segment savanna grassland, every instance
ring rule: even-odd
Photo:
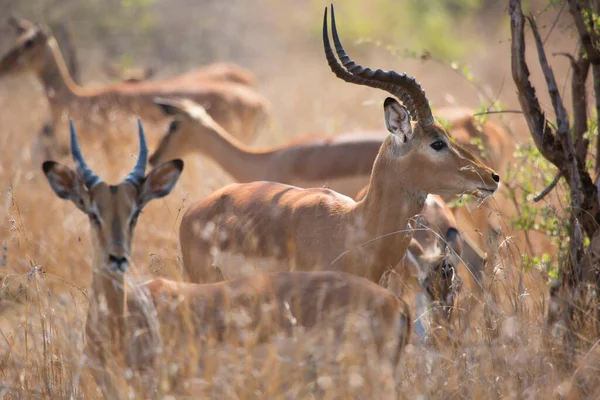
[[[524,257],[526,244],[516,242],[511,230],[503,231],[500,250],[493,244],[483,250],[490,260],[484,282],[465,284],[452,321],[436,328],[423,340],[413,335],[394,382],[391,366],[378,359],[368,336],[358,333],[337,347],[331,330],[298,331],[294,337],[278,337],[266,344],[244,348],[231,343],[219,344],[175,336],[163,338],[165,348],[161,356],[158,398],[317,398],[321,399],[456,398],[598,398],[600,394],[600,354],[595,337],[583,329],[569,347],[562,338],[560,324],[548,324],[548,310],[556,312],[548,294],[560,262],[566,192],[561,186],[540,204],[531,202],[531,196],[543,190],[555,173],[532,148],[527,126],[519,113],[483,115],[509,127],[520,147],[515,150],[510,181],[521,215],[505,217],[512,228],[550,232],[557,245],[552,254]],[[2,16],[11,13],[51,25],[67,20],[74,34],[82,83],[94,87],[110,82],[101,67],[106,58],[126,66],[153,66],[163,78],[215,61],[231,61],[251,69],[258,76],[258,90],[273,102],[273,121],[252,146],[277,144],[304,133],[338,133],[383,128],[383,92],[342,83],[329,71],[322,52],[320,31],[325,1],[235,1],[149,0],[112,1],[0,0]],[[88,218],[68,202],[57,199],[42,175],[37,133],[50,114],[42,87],[31,75],[0,80],[0,209],[2,225],[0,236],[0,399],[100,398],[93,374],[82,368],[83,334],[91,275],[91,248]],[[338,26],[349,54],[364,65],[407,72],[422,83],[435,109],[454,104],[478,110],[520,110],[510,72],[510,34],[505,2],[478,0],[421,2],[416,0],[363,2],[347,0],[336,3]],[[233,180],[215,164],[199,156],[189,156],[181,179],[168,198],[148,204],[135,231],[133,283],[155,276],[183,279],[178,246],[178,225],[187,206]],[[87,162],[104,179],[112,183],[122,178],[133,166],[138,151],[133,120],[125,142],[112,137],[110,155],[86,143],[85,127],[77,127]],[[571,23],[559,5],[544,8],[548,1],[531,1],[529,5],[539,19],[548,54],[576,49]],[[551,60],[562,90],[568,93],[569,60],[555,57]],[[0,57],[12,44],[17,36],[0,20]],[[151,151],[168,126],[154,126],[146,130]],[[542,85],[543,79],[536,64],[531,65],[533,85]],[[189,365],[198,366],[198,377],[185,376]],[[539,91],[543,106],[551,107],[543,90]],[[361,321],[347,321],[358,328]],[[546,226],[551,217],[555,228]],[[72,165],[68,158],[59,161]]]

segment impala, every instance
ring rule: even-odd
[[[249,141],[256,136],[269,114],[270,104],[264,97],[248,86],[225,82],[207,81],[189,82],[184,80],[178,83],[177,79],[161,81],[151,81],[143,83],[121,83],[97,89],[83,88],[74,83],[69,74],[55,40],[42,29],[27,21],[22,21],[21,33],[13,46],[0,60],[0,77],[27,73],[34,74],[41,81],[48,99],[55,128],[62,122],[66,124],[67,114],[75,120],[86,124],[87,132],[92,136],[103,137],[107,135],[107,127],[112,127],[116,134],[120,133],[119,125],[115,126],[114,121],[120,121],[134,115],[156,123],[164,122],[166,118],[152,100],[157,96],[190,98],[207,106],[208,112],[234,135],[240,134],[249,135],[240,138]],[[69,131],[65,129],[57,132]]]
[[[51,187],[58,197],[72,201],[76,207],[89,216],[94,254],[89,308],[85,325],[86,353],[91,367],[105,398],[126,398],[130,395],[123,391],[125,370],[146,371],[150,378],[156,377],[157,358],[161,351],[163,340],[181,330],[185,339],[197,343],[203,341],[248,343],[248,336],[262,342],[275,333],[291,334],[295,325],[309,328],[323,326],[335,329],[341,338],[348,314],[358,313],[367,323],[363,329],[368,329],[382,358],[390,360],[395,368],[409,338],[411,321],[406,304],[394,294],[360,277],[337,272],[285,272],[261,275],[213,284],[194,284],[155,279],[139,285],[132,284],[127,272],[130,264],[134,229],[141,211],[149,201],[166,196],[174,187],[183,169],[183,161],[175,160],[164,163],[145,174],[147,149],[142,127],[139,122],[140,153],[133,171],[118,185],[107,185],[87,165],[80,150],[74,128],[71,122],[71,151],[77,170],[49,160],[43,164],[43,171]],[[232,318],[232,313],[242,313],[246,318]]]
[[[167,134],[161,139],[157,148],[149,160],[152,165],[156,165],[175,156],[182,157],[193,152],[199,152],[215,161],[238,182],[271,181],[303,187],[317,187],[326,186],[340,193],[352,196],[362,187],[368,183],[374,160],[383,140],[376,136],[350,134],[331,137],[320,135],[308,136],[295,139],[281,146],[263,150],[255,150],[246,146],[236,139],[210,117],[204,108],[190,100],[155,99],[166,113],[174,116]]]
[[[304,187],[326,187],[359,200],[366,192],[374,160],[385,137],[382,131],[365,132],[332,136],[322,135],[309,135],[293,139],[281,146],[258,150],[246,146],[236,139],[210,117],[203,107],[188,99],[158,99],[154,101],[162,107],[165,113],[174,117],[167,132],[162,138],[149,160],[153,166],[169,159],[199,153],[214,160],[237,182],[242,183],[264,180]],[[450,124],[450,135],[464,147],[478,150],[474,142],[481,141],[484,146],[490,145],[495,149],[484,155],[490,164],[502,166],[496,159],[503,160],[508,151],[499,152],[500,144],[507,142],[504,138],[508,133],[499,126],[487,120],[479,130],[474,117],[466,115],[464,109],[440,109]],[[363,193],[356,198],[356,193]]]
[[[252,87],[256,86],[256,76],[249,70],[233,63],[219,62],[203,66],[181,75],[175,77],[165,78],[164,81],[175,82],[181,85],[200,83],[207,80],[212,81],[220,81],[236,83]],[[139,68],[125,68],[119,65],[112,63],[106,63],[104,69],[108,77],[122,81],[133,83],[146,81],[154,77],[156,71],[153,67]]]
[[[392,98],[387,98],[384,103],[385,121],[390,134],[383,142],[373,164],[369,190],[359,203],[330,189],[320,188],[303,189],[274,182],[259,182],[229,185],[190,207],[181,221],[180,238],[184,267],[192,282],[211,281],[253,273],[253,265],[261,269],[336,270],[350,272],[378,282],[385,270],[400,262],[411,239],[411,233],[407,226],[410,219],[421,211],[428,193],[442,194],[471,193],[484,197],[491,194],[498,188],[499,176],[462,147],[451,142],[443,127],[435,121],[424,92],[414,78],[392,72],[374,71],[360,67],[348,58],[338,38],[332,12],[332,31],[338,55],[348,70],[338,63],[329,44],[326,13],[323,28],[323,37],[326,56],[332,71],[344,81],[383,89],[399,97],[405,105]]]
[[[462,287],[463,277],[469,278],[468,268],[462,261],[463,251],[465,244],[459,232],[452,212],[441,198],[435,195],[428,195],[422,213],[415,217],[415,223],[414,236],[409,245],[405,256],[398,267],[387,272],[380,283],[394,293],[401,293],[403,299],[413,299],[417,317],[415,324],[415,331],[419,337],[423,337],[431,319],[428,311],[429,305],[433,305],[433,320],[436,324],[449,320],[453,312],[458,295]]]
[[[306,187],[315,187],[325,184],[331,189],[344,194],[352,194],[363,181],[367,182],[373,162],[381,145],[381,140],[375,137],[369,138],[362,135],[348,135],[344,137],[309,136],[297,139],[289,144],[266,151],[256,151],[249,149],[232,137],[210,117],[203,108],[190,100],[178,100],[156,99],[157,104],[161,105],[168,114],[175,116],[168,133],[162,139],[158,147],[149,160],[151,165],[157,165],[176,156],[181,157],[192,151],[198,151],[215,160],[239,182],[249,182],[262,180],[302,186],[299,182],[307,183]],[[456,292],[451,294],[450,288],[459,287],[451,282],[445,287],[439,278],[442,262],[450,263],[449,258],[437,250],[443,246],[440,241],[445,235],[456,255],[461,255],[463,246],[460,235],[455,234],[457,225],[450,209],[439,196],[429,195],[425,203],[421,225],[415,232],[416,246],[427,248],[427,257],[411,257],[421,268],[405,268],[414,276],[419,275],[419,282],[429,280],[431,268],[436,270],[430,276],[436,285],[425,285],[432,300],[443,304],[444,309],[451,310]],[[302,164],[313,158],[320,168],[308,168]],[[398,280],[404,285],[408,285],[412,278],[402,272],[403,279]],[[354,199],[359,200],[366,194],[368,186]],[[345,181],[334,179],[336,173],[341,176],[348,175]],[[359,170],[364,172],[353,177]]]

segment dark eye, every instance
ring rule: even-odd
[[[179,125],[179,121],[175,120],[173,121],[172,121],[169,127],[168,133],[170,134],[174,132],[178,129]]]
[[[101,223],[100,219],[96,213],[94,212],[90,212],[88,215],[91,222],[93,224],[98,226],[102,224]]]
[[[446,143],[445,142],[441,140],[437,140],[430,145],[434,150],[439,151],[446,147]]]
[[[30,38],[25,41],[23,45],[24,47],[24,48],[28,49],[34,46],[34,42],[33,38]]]

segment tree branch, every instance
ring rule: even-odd
[[[569,11],[573,17],[576,27],[580,37],[581,43],[584,48],[589,60],[593,64],[600,64],[600,52],[597,46],[598,43],[597,38],[590,33],[587,28],[583,16],[581,8],[577,0],[568,0],[569,7]]]
[[[567,57],[570,61],[573,72],[572,83],[571,87],[572,91],[573,119],[573,133],[575,140],[575,149],[579,161],[587,159],[587,152],[589,144],[589,140],[584,138],[584,134],[587,132],[588,126],[587,103],[585,83],[589,74],[590,61],[584,55],[584,50],[581,44],[578,52],[579,55],[577,61],[571,54],[562,52],[552,54],[555,55],[561,55]]]
[[[570,133],[569,118],[561,98],[553,72],[548,62],[539,32],[537,26],[533,17],[527,17],[530,24],[535,41],[540,64],[546,80],[548,90],[556,116],[558,125],[557,134],[563,148],[563,151],[566,156],[568,177],[569,184],[572,189],[572,198],[574,210],[577,216],[583,202],[583,192],[582,183],[579,171],[579,166],[582,165],[577,158],[572,137]]]
[[[555,177],[548,187],[544,189],[541,193],[534,197],[533,201],[535,202],[539,202],[540,201],[544,198],[553,190],[560,180],[560,179],[563,175],[563,174],[560,170],[556,175]]]
[[[510,0],[509,8],[509,12],[511,19],[511,33],[512,37],[511,52],[511,67],[513,78],[517,88],[519,102],[524,113],[533,139],[536,146],[544,157],[556,166],[559,170],[563,171],[565,160],[561,145],[556,138],[542,111],[534,89],[529,80],[529,71],[525,59],[524,22],[520,1],[518,0]]]

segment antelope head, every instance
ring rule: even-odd
[[[192,146],[193,141],[202,142],[202,139],[208,135],[208,132],[216,130],[223,132],[221,127],[213,119],[203,107],[191,100],[185,99],[171,99],[155,98],[154,101],[162,110],[167,115],[174,116],[167,132],[160,141],[158,146],[149,159],[150,165],[156,165],[163,160],[172,158],[175,155],[182,156],[187,154],[195,146]]]
[[[43,164],[43,171],[51,187],[59,198],[72,201],[78,208],[89,216],[96,255],[96,263],[110,272],[121,274],[127,270],[130,262],[133,232],[141,211],[150,200],[163,197],[170,193],[177,181],[183,169],[183,161],[178,159],[167,162],[153,169],[146,176],[145,172],[148,152],[141,122],[138,119],[140,148],[137,162],[130,174],[119,185],[109,185],[104,182],[87,166],[79,147],[74,127],[71,120],[71,152],[76,166],[75,170],[53,161],[48,161]]]
[[[415,254],[420,267],[426,273],[421,285],[431,300],[440,307],[437,311],[441,313],[446,320],[450,319],[456,298],[462,287],[462,281],[458,274],[457,269],[462,262],[455,249],[462,248],[462,239],[458,231],[454,228],[448,228],[445,239],[440,238],[438,250],[441,250],[432,255],[422,254]]]
[[[434,119],[428,100],[424,92],[414,78],[391,71],[373,70],[361,67],[349,58],[340,41],[336,27],[333,4],[331,10],[332,33],[335,49],[341,63],[337,61],[329,41],[326,8],[323,25],[323,43],[328,64],[337,77],[347,82],[382,89],[397,97],[402,103],[390,97],[384,101],[385,121],[390,134],[383,144],[379,154],[380,164],[386,165],[385,171],[378,172],[388,182],[398,181],[400,176],[404,185],[425,195],[429,193],[443,195],[451,195],[467,193],[483,197],[493,194],[498,188],[500,179],[498,175],[468,151],[452,141],[441,124]]]
[[[11,49],[4,55],[0,61],[0,77],[8,74],[37,73],[43,68],[45,60],[46,51],[45,47],[49,38],[42,28],[26,20],[11,17],[9,21],[11,26],[13,26],[18,36],[17,40]]]

